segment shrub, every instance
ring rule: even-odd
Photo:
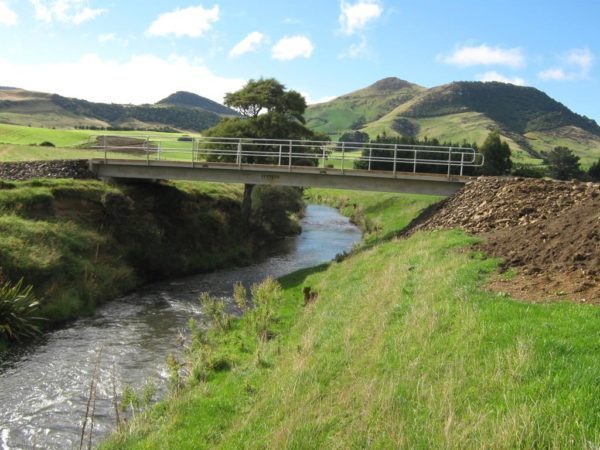
[[[557,146],[550,152],[543,154],[544,161],[548,166],[550,176],[555,179],[562,180],[567,180],[580,178],[583,174],[579,162],[580,158],[576,155],[567,147]]]
[[[48,141],[45,141],[40,144],[39,145],[43,147],[57,147],[52,142]]]
[[[546,169],[544,166],[527,164],[514,165],[512,173],[515,176],[533,178],[544,178],[546,175]]]
[[[275,311],[275,305],[281,301],[282,297],[282,289],[280,284],[271,277],[269,277],[259,284],[254,284],[251,289],[253,304],[253,308],[249,313],[249,322],[254,332],[261,341],[266,341],[270,336],[269,326],[273,319]]]
[[[592,164],[588,171],[588,174],[592,180],[596,181],[600,181],[600,159],[593,164]]]
[[[228,329],[231,323],[231,315],[227,313],[224,299],[211,296],[209,293],[205,292],[200,295],[200,302],[206,315],[211,323],[212,329],[218,332],[222,332]]]
[[[31,285],[25,286],[22,279],[14,285],[9,282],[5,282],[0,285],[0,336],[10,340],[19,340],[23,338],[32,337],[39,333],[40,329],[37,323],[40,319],[36,315],[39,308],[39,303],[35,296]]]

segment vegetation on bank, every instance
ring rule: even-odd
[[[34,180],[27,182],[0,182],[0,266],[4,280],[15,282],[23,278],[26,285],[33,285],[36,297],[40,300],[38,315],[48,320],[41,325],[50,325],[93,312],[95,306],[149,281],[217,269],[225,266],[249,263],[260,246],[272,239],[299,231],[297,223],[289,214],[300,214],[303,207],[300,191],[293,189],[278,191],[256,189],[256,205],[250,228],[242,228],[240,221],[240,187],[205,183],[178,183],[170,184],[148,183],[112,185],[97,181],[51,180]],[[271,217],[264,211],[279,207],[279,215]]]
[[[362,224],[377,223],[379,231],[367,233],[367,244],[340,261],[298,272],[281,279],[282,298],[276,303],[266,342],[248,335],[249,316],[231,322],[229,331],[215,333],[210,340],[210,353],[219,363],[162,402],[137,417],[131,424],[104,444],[104,448],[456,448],[482,447],[593,448],[600,440],[600,387],[597,383],[600,318],[600,310],[593,307],[563,303],[535,305],[513,301],[504,294],[484,291],[484,283],[499,263],[469,249],[476,240],[459,231],[420,232],[407,239],[391,239],[414,217],[416,205],[425,206],[432,198],[310,190],[307,196],[340,205],[345,213],[364,218]],[[199,353],[193,344],[188,351],[191,362]]]

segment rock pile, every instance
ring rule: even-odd
[[[51,161],[13,162],[9,163],[0,163],[0,180],[21,181],[36,178],[63,178],[86,179],[97,178],[89,169],[87,160],[53,160]]]
[[[503,258],[503,269],[518,268],[518,275],[508,280],[497,280],[494,287],[509,292],[518,298],[547,300],[561,298],[600,303],[600,185],[591,183],[563,182],[529,179],[480,178],[468,184],[460,191],[445,201],[414,225],[412,229],[460,228],[485,237],[481,248],[488,254]]]

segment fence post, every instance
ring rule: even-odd
[[[413,173],[416,173],[417,169],[417,157],[418,149],[414,148],[413,149],[414,154],[413,163]]]
[[[103,135],[103,139],[104,155],[105,165],[107,162],[107,152],[106,139],[106,135]]]
[[[150,154],[149,141],[149,137],[147,137],[145,142],[145,146],[147,159],[147,164],[149,167],[150,163]]]
[[[394,145],[394,150],[393,167],[393,172],[394,176],[396,176],[397,166],[397,144]]]
[[[237,160],[238,166],[241,170],[242,162],[242,140],[240,139],[238,140],[237,151]]]
[[[464,160],[464,152],[461,152],[461,156],[460,171],[460,176],[463,176]]]
[[[282,160],[282,144],[279,144],[279,150],[278,165],[281,166]]]
[[[342,151],[341,166],[341,170],[342,174],[344,174],[345,158],[345,142],[342,142]]]
[[[326,147],[324,146],[322,146],[322,151],[323,169],[327,168],[326,167],[325,161],[326,157]]]
[[[196,155],[195,156],[196,149],[196,145],[197,141],[196,138],[193,138],[192,143],[191,154],[192,152],[192,167],[193,169],[195,167],[195,163]]]
[[[450,147],[448,151],[448,171],[447,176],[450,177],[451,175],[452,151],[452,147]]]
[[[369,156],[368,167],[368,171],[371,171],[371,167],[372,153],[372,146],[370,146],[369,149]]]
[[[289,140],[289,162],[288,169],[290,173],[292,170],[292,140]]]

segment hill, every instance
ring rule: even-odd
[[[490,130],[497,129],[516,151],[516,157],[524,162],[540,157],[540,152],[549,150],[558,145],[566,145],[575,151],[582,159],[583,164],[587,165],[600,157],[600,126],[593,120],[574,112],[538,89],[497,82],[456,82],[428,89],[394,78],[387,78],[364,89],[345,95],[323,104],[310,106],[307,113],[308,125],[317,130],[327,132],[334,137],[350,129],[359,129],[368,133],[373,137],[384,132],[388,134],[418,137],[422,138],[426,136],[455,141],[483,142]],[[372,103],[377,111],[373,120],[352,104],[370,94],[376,98]],[[381,90],[381,84],[389,88]]]
[[[180,107],[195,108],[200,108],[218,115],[225,116],[240,116],[237,112],[223,105],[196,94],[184,91],[179,91],[156,103],[158,105],[164,105]]]
[[[32,126],[66,128],[98,128],[160,130],[182,130],[201,131],[217,124],[223,115],[232,115],[232,111],[225,107],[202,97],[196,95],[195,102],[206,106],[160,103],[153,105],[129,105],[98,103],[53,94],[34,92],[21,89],[0,89],[0,123]]]

